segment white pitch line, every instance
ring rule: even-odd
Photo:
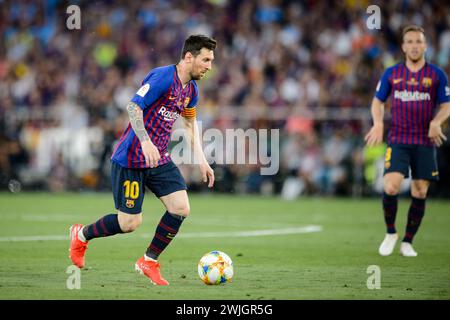
[[[55,222],[72,221],[79,218],[79,216],[75,215],[66,215],[68,214],[62,215],[44,215],[30,214],[20,215],[20,219],[24,221],[41,222]]]
[[[0,237],[0,242],[12,242],[31,241],[53,241],[68,240],[69,238],[68,236],[58,235],[50,235],[46,236],[20,236],[4,237]]]
[[[203,238],[226,237],[249,237],[264,236],[277,235],[300,234],[316,232],[322,231],[322,226],[310,225],[309,226],[301,227],[278,229],[254,230],[246,231],[224,232],[189,233],[182,233],[177,236],[179,238]],[[12,242],[35,241],[57,241],[68,240],[69,236],[57,235],[49,235],[45,236],[22,236],[0,237],[0,242]],[[148,234],[142,234],[141,237],[148,238],[153,235]]]
[[[252,237],[261,236],[278,235],[299,234],[317,232],[323,231],[321,226],[310,225],[310,226],[292,228],[276,229],[256,230],[246,231],[224,232],[219,232],[197,233],[182,233],[178,236],[181,238],[199,238],[222,237]]]

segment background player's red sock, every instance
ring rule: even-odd
[[[185,217],[178,215],[169,213],[167,210],[161,219],[159,224],[156,229],[154,237],[150,245],[147,250],[145,255],[150,258],[157,260],[159,255],[169,244],[173,239],[177,233]]]
[[[425,211],[425,199],[420,199],[412,197],[412,199],[409,210],[407,223],[405,235],[402,242],[407,242],[412,243],[414,236],[417,232],[423,218]]]
[[[83,228],[83,235],[87,241],[94,238],[111,236],[119,233],[123,233],[120,227],[118,220],[118,214],[108,214],[103,217],[96,222],[92,224],[88,225]]]
[[[387,229],[387,233],[391,234],[396,233],[395,222],[397,212],[398,204],[398,196],[396,195],[389,195],[385,193],[383,193],[383,197],[382,197],[384,216],[385,221]]]

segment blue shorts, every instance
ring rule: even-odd
[[[435,181],[439,180],[438,168],[437,163],[436,148],[431,146],[398,144],[390,144],[386,150],[385,159],[385,167],[384,174],[392,172],[398,172],[404,175],[405,178],[409,177],[409,172],[411,169],[411,175],[413,180],[426,180]]]
[[[141,212],[144,198],[145,187],[152,191],[158,198],[180,190],[188,190],[184,179],[176,165],[172,162],[154,168],[136,169],[123,167],[111,160],[111,172],[112,188],[114,199],[116,209],[129,214],[137,214]]]

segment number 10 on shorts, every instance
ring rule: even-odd
[[[136,181],[125,180],[124,184],[124,196],[126,199],[126,204],[127,208],[133,208],[135,203],[133,201],[139,197],[139,183]]]

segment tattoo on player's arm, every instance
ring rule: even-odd
[[[132,102],[129,102],[126,107],[129,115],[131,125],[136,135],[141,142],[148,140],[150,140],[143,121],[143,113],[141,108],[136,104]]]

